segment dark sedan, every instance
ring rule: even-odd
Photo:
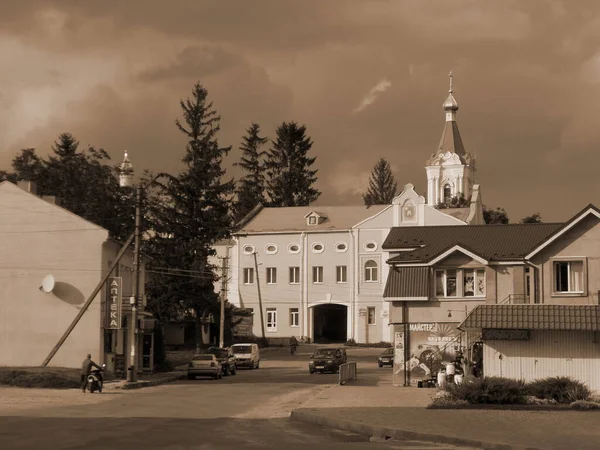
[[[386,348],[381,354],[378,358],[378,365],[381,369],[384,365],[388,365],[393,366],[394,362],[394,349],[392,348]]]

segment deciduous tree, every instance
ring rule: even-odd
[[[509,220],[508,216],[504,208],[497,207],[496,209],[490,209],[483,205],[483,212],[484,220],[486,224],[508,224]]]

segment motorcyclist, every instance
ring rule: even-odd
[[[90,375],[92,367],[96,367],[97,369],[102,370],[102,368],[93,361],[91,359],[91,354],[88,354],[85,360],[83,360],[81,368],[81,384],[82,392],[85,393],[88,382],[88,376]],[[98,375],[100,382],[102,382],[102,377],[100,373]]]
[[[295,336],[292,336],[290,339],[290,350],[292,355],[294,355],[295,354],[298,343],[297,338],[296,340]]]

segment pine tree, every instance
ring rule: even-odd
[[[321,193],[313,186],[317,179],[316,175],[317,171],[310,169],[317,158],[307,156],[313,144],[310,137],[306,136],[306,126],[300,126],[295,122],[283,123],[276,129],[277,139],[273,143],[272,149],[268,152],[266,164],[267,172],[266,190],[270,206],[278,207],[291,206],[306,206],[318,199]]]
[[[374,167],[369,180],[369,186],[367,191],[362,197],[366,206],[377,205],[390,204],[397,193],[397,184],[392,173],[390,165],[384,158],[380,158]]]
[[[159,190],[149,206],[153,238],[148,243],[147,248],[153,258],[150,269],[154,274],[148,287],[150,297],[148,307],[160,317],[164,319],[180,311],[180,301],[186,311],[193,310],[196,321],[196,345],[200,347],[202,320],[215,309],[218,298],[213,285],[217,278],[207,258],[214,253],[213,247],[216,242],[229,236],[231,231],[231,219],[229,213],[229,204],[234,186],[233,181],[221,181],[224,176],[223,159],[232,147],[220,147],[217,138],[220,118],[207,99],[207,90],[197,83],[193,88],[192,97],[180,103],[183,114],[183,121],[176,120],[177,127],[186,137],[188,141],[183,159],[184,169],[176,176],[164,173],[158,182]]]
[[[240,158],[241,162],[235,164],[243,169],[246,173],[239,181],[236,191],[237,197],[234,214],[234,220],[236,224],[241,220],[260,203],[265,203],[264,193],[265,187],[265,169],[262,157],[267,153],[259,149],[269,140],[265,137],[260,137],[260,126],[253,122],[247,130],[247,135],[243,137],[243,142],[239,149],[243,152]]]

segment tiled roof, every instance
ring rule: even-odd
[[[476,329],[519,329],[542,330],[559,330],[600,331],[600,305],[535,305],[481,305],[476,307],[459,327],[461,330]]]
[[[539,224],[476,225],[458,226],[394,227],[383,244],[383,248],[388,250],[419,247],[413,251],[406,251],[390,259],[388,263],[395,263],[428,262],[456,245],[462,246],[489,261],[510,260],[520,259],[563,225],[558,223],[543,223]]]
[[[375,205],[370,207],[362,206],[342,206],[290,207],[264,208],[238,231],[239,234],[257,232],[286,231],[303,231],[346,230],[364,220],[377,214],[390,205]],[[317,225],[307,225],[306,214],[318,211],[319,216],[326,217],[324,221]]]
[[[384,298],[429,299],[429,267],[391,267],[389,273],[383,296]]]

